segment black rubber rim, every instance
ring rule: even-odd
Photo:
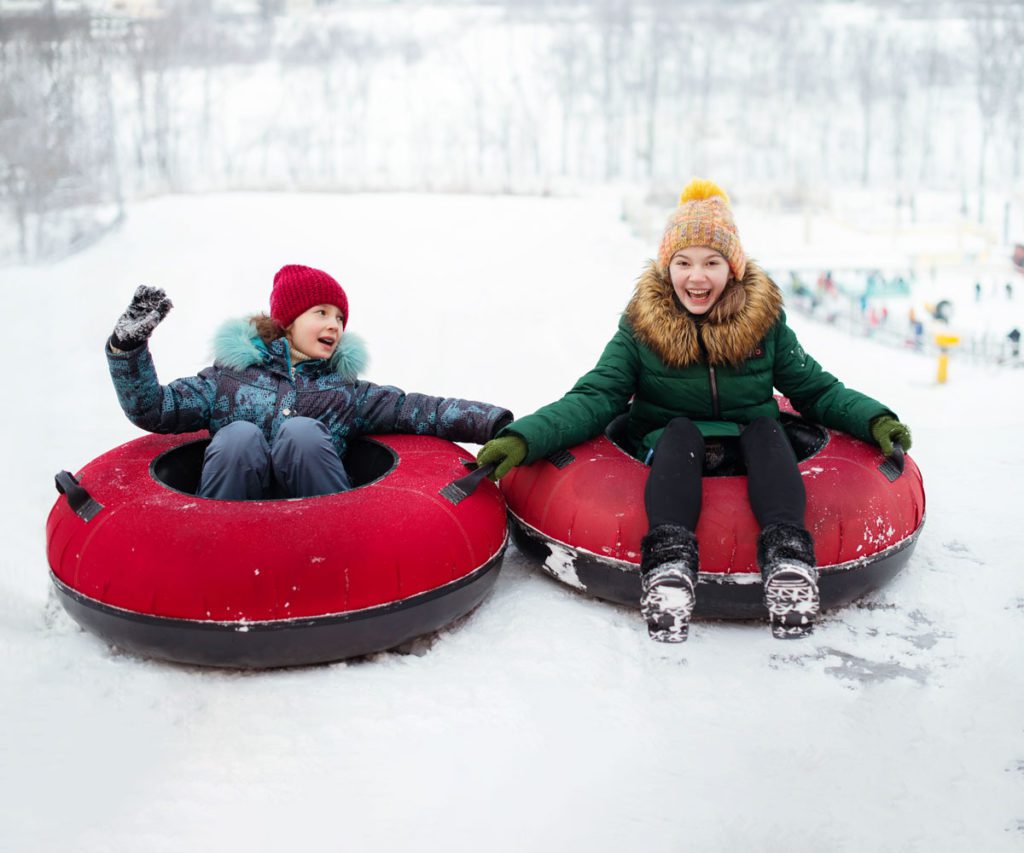
[[[632,607],[639,607],[640,589],[639,567],[635,564],[603,557],[559,542],[532,528],[510,512],[512,538],[519,549],[537,561],[546,574],[586,595]],[[924,519],[911,536],[872,557],[843,564],[819,567],[819,594],[823,610],[842,607],[885,584],[903,569],[913,551],[924,524]],[[720,575],[701,573],[695,615],[700,617],[728,619],[766,619],[768,614],[763,602],[763,587],[756,575],[750,583],[738,583]],[[571,552],[576,583],[571,583],[546,566],[546,560],[556,552]]]

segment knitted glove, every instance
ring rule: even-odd
[[[111,337],[110,345],[119,350],[131,350],[139,346],[147,340],[155,328],[166,316],[173,305],[163,289],[141,285],[136,289],[132,302],[118,320]]]
[[[528,452],[528,446],[525,440],[518,435],[510,434],[487,442],[481,449],[477,457],[478,467],[490,463],[496,463],[498,468],[490,475],[490,479],[497,481],[504,476],[514,467],[522,463]]]
[[[881,415],[871,420],[869,426],[870,433],[885,455],[890,457],[893,452],[893,443],[898,441],[906,452],[911,448],[911,434],[909,428],[894,417],[889,415]]]

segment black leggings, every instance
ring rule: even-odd
[[[760,527],[782,523],[804,528],[806,494],[794,451],[779,421],[761,416],[746,426],[739,437],[740,450],[747,469],[749,501]],[[669,422],[655,448],[645,491],[645,505],[650,527],[666,524],[682,525],[693,532],[696,528],[702,501],[702,473],[705,447],[703,437],[690,419],[681,416]]]

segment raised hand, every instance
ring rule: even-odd
[[[173,304],[163,289],[140,285],[136,290],[131,303],[118,320],[111,337],[111,345],[118,350],[129,350],[134,349],[146,341],[156,327],[167,315]]]

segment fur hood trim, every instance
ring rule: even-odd
[[[265,363],[268,352],[253,323],[246,319],[231,319],[222,324],[215,333],[213,341],[214,360],[217,365],[236,370],[241,370]],[[347,381],[354,381],[366,369],[368,362],[367,348],[362,338],[352,332],[344,332],[339,345],[329,362],[329,369]]]
[[[709,365],[738,365],[749,358],[781,314],[783,301],[781,291],[756,263],[748,261],[743,281],[730,283],[707,315],[700,331],[694,318],[680,304],[669,279],[662,275],[655,262],[651,263],[638,280],[634,294],[624,313],[637,340],[649,348],[670,367],[681,368],[701,360],[700,340],[704,343]]]

